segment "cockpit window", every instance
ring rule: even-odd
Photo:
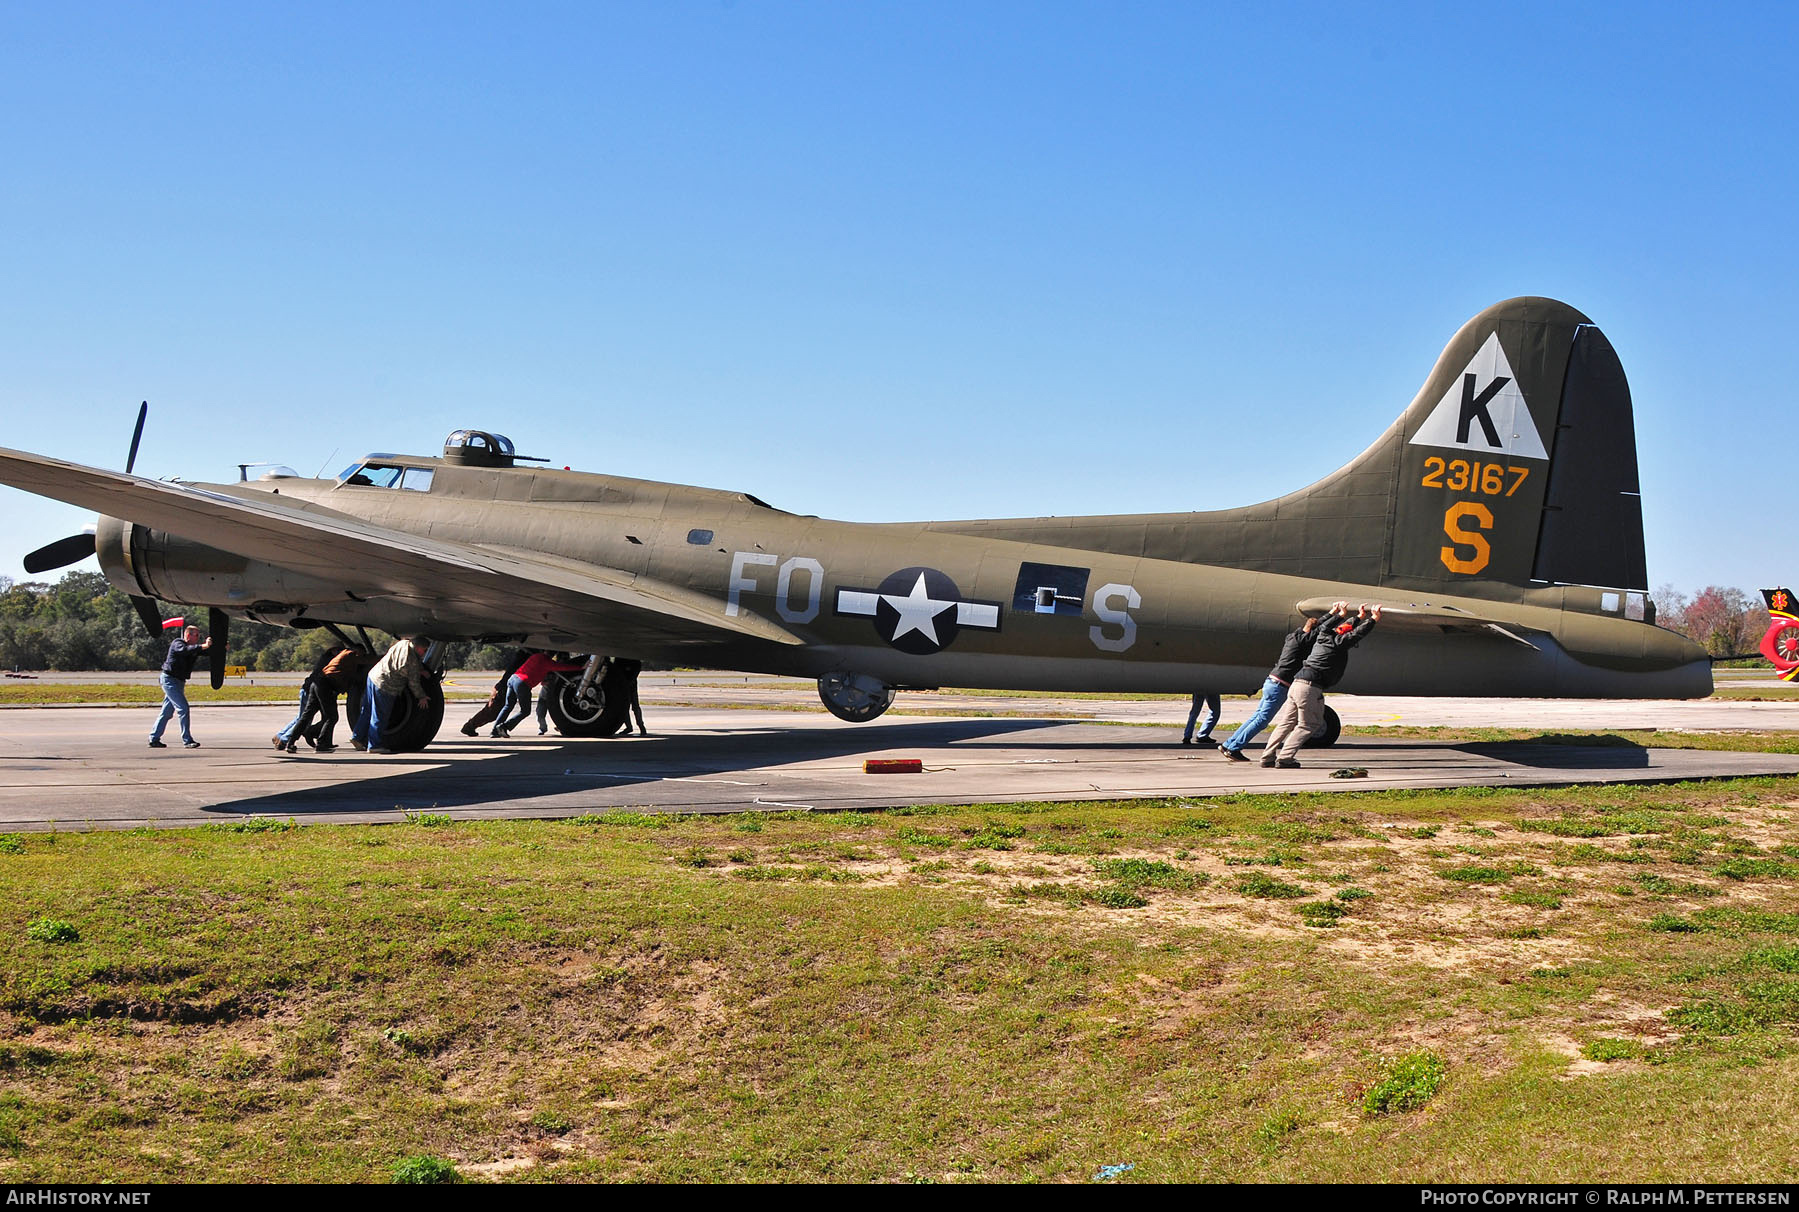
[[[434,475],[434,469],[401,466],[368,461],[348,468],[338,476],[340,485],[365,486],[388,488],[398,487],[418,491],[429,491]]]
[[[349,484],[383,487],[391,487],[396,484],[402,472],[402,468],[390,465],[382,465],[371,462],[362,465],[348,480]]]

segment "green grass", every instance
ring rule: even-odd
[[[1546,909],[1560,909],[1563,905],[1562,898],[1552,893],[1524,890],[1514,890],[1506,893],[1501,899],[1508,903]]]
[[[1191,889],[1208,882],[1209,878],[1205,873],[1186,870],[1164,861],[1139,859],[1101,860],[1091,865],[1096,874],[1130,888],[1151,887],[1177,889]]]
[[[401,1185],[436,1185],[456,1183],[461,1180],[453,1163],[441,1158],[428,1155],[418,1155],[405,1158],[393,1165],[390,1172],[392,1182]]]
[[[1312,901],[1296,904],[1293,909],[1308,926],[1323,928],[1333,927],[1350,912],[1342,902],[1332,901]]]
[[[1711,873],[1731,861],[1785,862],[1799,840],[1794,779],[1756,779],[1672,786],[1391,792],[962,807],[919,805],[900,813],[671,817],[595,808],[575,822],[497,821],[326,827],[262,817],[194,830],[34,834],[0,860],[0,1182],[395,1181],[407,1175],[568,1181],[1089,1181],[1101,1165],[1133,1164],[1121,1181],[1799,1181],[1799,1127],[1787,1092],[1799,1086],[1799,879],[1770,867],[1741,880]],[[1614,833],[1572,837],[1516,827],[1525,820],[1610,821]],[[1497,884],[1437,877],[1464,866],[1506,874]],[[74,937],[32,938],[33,923],[62,923]],[[1284,865],[1231,866],[1277,847]],[[1630,866],[1575,850],[1641,857]]]
[[[1275,879],[1261,872],[1253,872],[1238,879],[1236,886],[1237,891],[1246,896],[1267,899],[1296,899],[1313,895],[1312,891],[1304,887]]]
[[[1525,863],[1506,867],[1472,864],[1437,871],[1439,878],[1457,882],[1475,884],[1495,884],[1504,883],[1521,874],[1541,874],[1538,870]]]
[[[1418,1051],[1401,1058],[1388,1067],[1382,1077],[1369,1088],[1362,1099],[1362,1110],[1369,1115],[1385,1115],[1417,1110],[1432,1099],[1442,1087],[1447,1075],[1447,1069],[1442,1059],[1429,1051]]]
[[[25,937],[33,941],[57,944],[78,942],[79,936],[77,928],[67,921],[50,918],[37,918],[28,923],[25,930]]]

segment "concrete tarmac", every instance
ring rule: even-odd
[[[144,745],[154,707],[8,710],[0,716],[0,831],[184,825],[266,816],[308,822],[389,822],[412,812],[438,812],[461,818],[551,817],[612,810],[711,812],[879,808],[915,803],[1017,802],[1273,792],[1660,781],[1799,772],[1799,756],[1644,748],[1632,744],[1452,743],[1348,737],[1331,749],[1305,751],[1300,770],[1265,770],[1176,744],[1185,709],[1172,702],[991,699],[1014,714],[958,718],[891,714],[865,725],[846,725],[818,710],[653,705],[645,694],[651,737],[574,741],[519,733],[505,741],[463,738],[453,730],[475,707],[455,703],[438,742],[419,755],[366,756],[345,748],[329,756],[277,754],[268,738],[292,716],[292,705],[196,707],[193,726],[203,748],[151,751]],[[1388,700],[1412,705],[1402,722],[1419,724],[1477,711],[1479,723],[1531,728],[1641,726],[1645,704],[1583,704],[1567,712],[1532,701]],[[1796,713],[1799,706],[1714,701],[1663,705],[1682,714],[1664,727],[1738,728],[1741,707]],[[1063,705],[1097,717],[1152,713],[1166,728],[1035,715]],[[863,759],[917,756],[926,770],[918,775],[864,775]],[[1342,697],[1332,701],[1352,723],[1379,701]],[[1783,716],[1762,721],[1762,728],[1799,728],[1799,721]],[[1336,779],[1332,770],[1366,767],[1366,778]],[[1246,702],[1229,700],[1226,720],[1247,714]]]

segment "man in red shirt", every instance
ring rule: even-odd
[[[586,661],[569,660],[565,654],[532,653],[508,680],[505,706],[490,735],[495,738],[508,737],[510,729],[529,716],[532,705],[532,693],[551,673],[572,672],[584,668]]]

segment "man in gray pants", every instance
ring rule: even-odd
[[[1261,764],[1265,767],[1300,768],[1296,755],[1307,738],[1323,730],[1324,693],[1339,682],[1346,670],[1349,652],[1378,623],[1382,607],[1363,604],[1356,617],[1327,629],[1321,628],[1306,662],[1294,676],[1291,692],[1265,748]]]

